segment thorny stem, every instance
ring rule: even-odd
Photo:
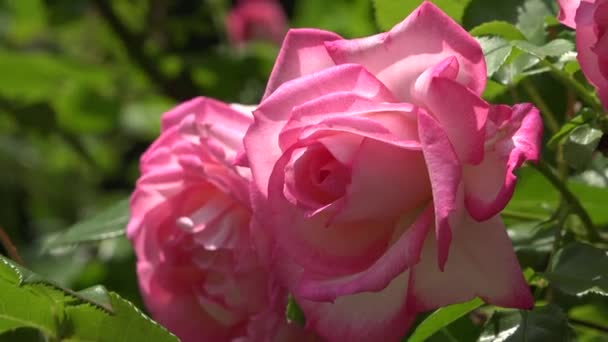
[[[0,226],[0,242],[6,251],[9,257],[16,262],[21,265],[24,266],[24,264],[23,260],[20,256],[15,245],[12,242],[9,236],[3,228],[4,227]]]

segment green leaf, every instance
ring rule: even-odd
[[[524,310],[512,311],[496,311],[486,325],[478,341],[481,342],[506,342],[559,341],[573,341],[572,333],[567,322],[567,317],[563,311],[558,307],[553,305],[549,305],[529,311]]]
[[[555,14],[545,1],[541,0],[525,0],[519,9],[519,12],[517,20],[517,26],[520,30],[527,38],[530,41],[534,43],[541,44],[545,41],[545,17],[554,16]]]
[[[490,77],[504,64],[511,53],[512,49],[512,45],[506,40],[502,38],[498,37],[479,37],[477,39],[480,44],[486,59],[487,71],[487,75]]]
[[[123,199],[90,218],[80,222],[74,225],[45,244],[45,249],[50,249],[82,243],[98,241],[117,237],[125,234],[125,230],[129,217],[129,212],[128,199]]]
[[[591,293],[595,293],[603,295],[608,295],[608,256],[606,250],[602,250],[586,244],[575,242],[559,250],[552,261],[551,270],[546,276],[551,285],[569,294],[581,296]]]
[[[304,327],[306,320],[305,316],[303,312],[295,300],[292,295],[290,295],[288,301],[288,303],[286,307],[286,317],[289,322],[295,322],[300,325]]]
[[[421,342],[426,340],[434,334],[471,311],[483,305],[483,300],[477,298],[465,303],[450,305],[439,309],[435,311],[430,315],[421,323],[417,327],[413,334],[409,337],[408,342]]]
[[[513,42],[514,46],[539,58],[543,59],[547,57],[559,57],[574,50],[574,44],[568,40],[562,39],[556,39],[544,45],[540,46],[534,44],[527,41],[522,40]]]
[[[477,0],[472,0],[465,10],[462,23],[465,28],[469,30],[484,23],[494,21],[504,21],[515,25],[527,38],[535,43],[543,43],[543,41],[536,41],[540,38],[545,39],[539,34],[544,34],[540,28],[544,28],[544,17],[555,15],[554,7],[551,0],[503,0],[499,1]]]
[[[560,130],[552,136],[547,145],[548,146],[553,149],[574,129],[582,125],[586,122],[582,114],[578,114],[560,128]]]
[[[505,21],[496,21],[487,22],[480,25],[470,30],[470,34],[474,36],[484,36],[488,35],[493,36],[498,36],[502,38],[510,41],[515,40],[524,40],[527,38],[519,30],[518,28],[511,24]]]
[[[35,328],[46,336],[47,340],[112,342],[117,341],[144,341],[177,342],[177,338],[142,313],[132,304],[114,293],[107,293],[102,287],[96,287],[79,292],[62,289],[44,281],[41,277],[23,268],[18,267],[6,259],[0,256],[0,334],[22,328]],[[112,313],[101,309],[84,298],[106,301],[112,309]]]
[[[603,131],[592,127],[588,124],[583,124],[573,129],[570,133],[564,145],[564,158],[575,170],[585,170],[590,164],[594,153],[603,135]]]
[[[401,21],[420,5],[425,0],[374,0],[375,14],[378,25],[382,30],[388,30]],[[459,23],[461,23],[465,9],[471,0],[430,0],[441,9],[449,16]]]
[[[507,60],[494,75],[495,79],[502,84],[507,85],[511,85],[516,83],[528,74],[527,70],[539,63],[539,58],[528,53],[523,52],[517,48],[513,48],[511,54]]]
[[[0,263],[5,267],[0,269],[0,277],[4,276],[7,279],[21,286],[26,285],[40,285],[60,291],[71,296],[76,300],[90,304],[105,310],[110,313],[113,313],[113,309],[110,302],[108,300],[105,288],[102,286],[97,286],[76,292],[61,286],[53,281],[46,279],[42,276],[29,270],[24,268],[8,259],[0,257]]]

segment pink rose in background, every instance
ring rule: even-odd
[[[277,0],[239,0],[236,6],[231,9],[226,19],[226,26],[228,37],[232,43],[239,44],[252,40],[266,40],[280,44],[287,30],[287,20],[284,12],[280,4]]]
[[[529,104],[491,106],[480,98],[486,82],[486,68],[481,48],[471,36],[430,2],[426,2],[389,32],[361,39],[345,40],[331,32],[308,29],[291,30],[286,36],[262,101],[254,113],[255,121],[243,139],[253,177],[252,197],[254,213],[261,224],[253,232],[266,247],[265,257],[281,283],[291,291],[307,316],[307,326],[331,341],[397,340],[403,336],[416,313],[481,296],[486,302],[506,307],[529,308],[534,304],[499,214],[512,195],[516,179],[513,171],[527,160],[537,160],[542,126],[538,110]]]
[[[284,323],[285,291],[270,290],[270,277],[267,271],[258,261],[249,230],[251,212],[248,191],[250,174],[247,169],[233,166],[232,162],[242,145],[242,138],[252,119],[245,107],[232,106],[206,98],[196,98],[173,109],[163,116],[161,135],[141,158],[141,176],[131,200],[131,218],[126,232],[134,246],[137,258],[137,270],[142,296],[153,317],[184,341],[229,341],[235,339],[250,341],[294,340],[298,333]]]
[[[578,54],[577,58],[583,72],[592,85],[593,84],[598,91],[599,97],[605,108],[608,109],[608,0],[559,0],[560,10],[559,19],[563,24],[576,29],[576,45]]]

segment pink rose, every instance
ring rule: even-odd
[[[287,29],[287,20],[283,10],[279,2],[275,0],[240,0],[236,6],[231,9],[226,19],[226,28],[228,36],[231,42],[238,44],[257,39],[268,40],[280,44],[284,36]]]
[[[560,10],[559,19],[563,24],[576,29],[576,45],[578,54],[577,58],[583,72],[592,85],[593,84],[597,90],[604,107],[608,109],[608,0],[559,0]]]
[[[533,301],[499,214],[512,195],[516,179],[513,171],[527,160],[537,160],[542,126],[538,110],[529,104],[491,106],[480,98],[486,82],[486,67],[481,48],[471,36],[431,3],[427,1],[388,33],[348,41],[331,32],[307,29],[288,31],[262,101],[254,113],[254,122],[243,139],[253,177],[252,197],[254,213],[261,223],[254,235],[266,237],[266,259],[282,283],[289,288],[306,314],[308,326],[330,341],[396,340],[403,336],[416,313],[481,296],[486,302],[506,307],[531,308]]]
[[[284,321],[285,291],[271,291],[269,272],[258,261],[249,229],[251,213],[248,191],[250,174],[247,169],[233,166],[232,162],[241,148],[243,135],[252,121],[251,114],[243,107],[232,106],[206,98],[196,98],[180,105],[163,115],[161,135],[141,158],[141,175],[131,199],[131,217],[127,230],[137,256],[137,270],[142,296],[152,316],[184,341],[228,341],[234,339],[253,341],[275,340],[271,336],[298,336]]]

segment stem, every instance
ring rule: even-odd
[[[509,218],[530,221],[543,221],[547,219],[547,216],[545,216],[538,214],[522,212],[505,209],[501,212],[502,216]]]
[[[21,265],[24,266],[24,264],[23,260],[20,256],[15,245],[12,242],[9,236],[4,229],[0,226],[0,242],[6,251],[9,257],[16,262]]]
[[[560,126],[558,122],[554,113],[543,99],[534,86],[528,79],[522,79],[521,83],[524,89],[533,101],[539,108],[548,128],[552,135],[555,134],[559,130]]]
[[[568,204],[569,208],[580,218],[587,232],[588,236],[591,240],[601,240],[601,238],[595,229],[592,221],[589,215],[581,204],[577,197],[569,190],[565,184],[548,165],[541,160],[540,160],[535,164],[531,164],[531,166],[541,173],[560,193],[563,198]]]
[[[545,60],[542,60],[541,63],[543,66],[548,67],[550,72],[555,78],[559,80],[567,86],[573,89],[578,95],[580,99],[595,110],[602,112],[602,107],[596,97],[592,95],[590,95],[588,90],[579,82],[571,75],[564,71],[557,68],[551,63]]]
[[[590,322],[585,321],[573,318],[568,318],[569,322],[575,325],[578,325],[584,327],[589,328],[600,331],[604,333],[608,333],[608,327],[606,327],[596,323]]]

